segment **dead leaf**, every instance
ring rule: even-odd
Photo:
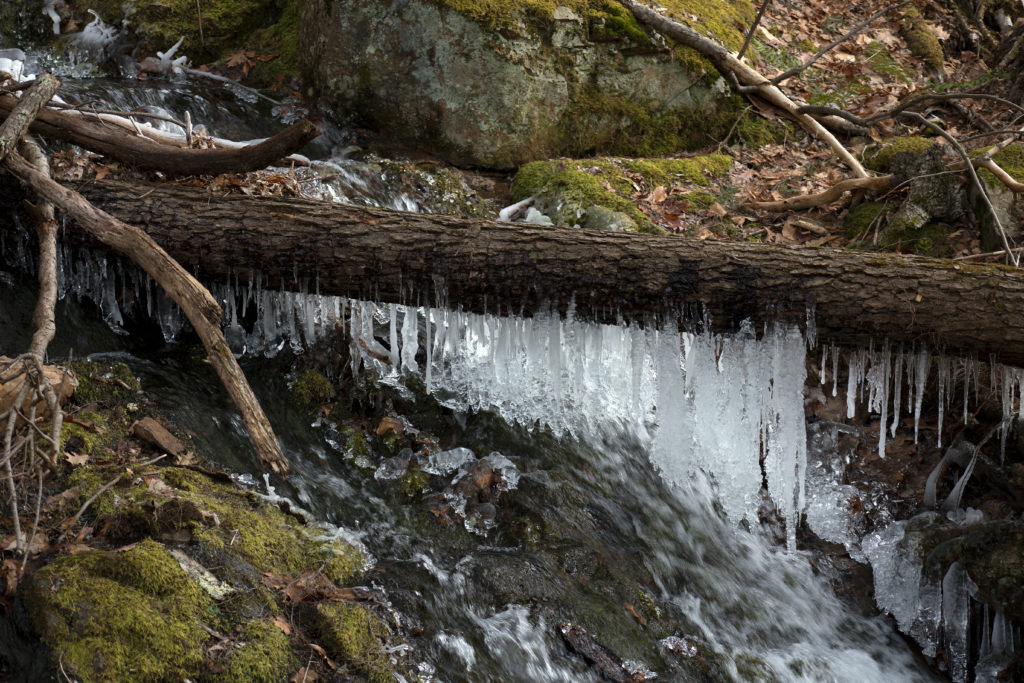
[[[290,623],[281,616],[279,615],[274,617],[273,624],[279,628],[285,635],[291,635],[292,629]]]
[[[73,466],[80,466],[86,464],[90,460],[90,456],[86,454],[80,454],[72,452],[68,452],[66,455],[66,459],[69,464]]]
[[[403,422],[395,417],[385,416],[380,422],[376,430],[377,436],[382,436],[390,431],[399,436],[404,434],[405,427]]]
[[[61,493],[48,497],[42,504],[41,510],[45,513],[50,513],[61,508],[66,504],[72,501],[77,501],[80,494],[80,486],[75,486],[61,492]]]
[[[668,195],[666,188],[659,185],[650,192],[649,199],[650,202],[656,204],[660,204],[664,202]]]
[[[646,628],[647,624],[646,619],[628,602],[624,602],[623,604],[636,621],[643,627]]]
[[[720,218],[726,216],[728,212],[726,208],[719,203],[715,202],[708,208],[708,212],[712,215]]]

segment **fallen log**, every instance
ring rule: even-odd
[[[262,169],[300,149],[320,133],[316,125],[306,118],[257,144],[234,148],[206,149],[191,149],[179,148],[138,135],[133,135],[123,127],[94,116],[68,113],[44,108],[31,123],[28,130],[50,138],[62,140],[142,169],[150,169],[184,175],[239,173]],[[0,96],[0,120],[5,119],[17,105],[18,99],[10,95]]]
[[[707,311],[713,330],[732,331],[746,318],[758,327],[777,319],[804,323],[808,308],[813,308],[819,338],[845,344],[866,345],[869,339],[926,343],[956,353],[993,354],[1004,363],[1024,366],[1024,271],[995,265],[979,265],[887,253],[865,253],[823,248],[809,249],[584,230],[418,214],[306,200],[213,195],[204,190],[178,186],[153,186],[104,181],[79,188],[85,198],[115,216],[144,229],[175,258],[208,279],[246,278],[249,271],[259,270],[267,286],[300,289],[300,280],[324,293],[395,302],[451,305],[474,311],[529,313],[548,303],[564,313],[571,306],[578,317],[612,323],[624,318],[643,322],[670,312],[700,323]]]

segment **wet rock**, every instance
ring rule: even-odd
[[[618,683],[628,683],[631,679],[623,667],[623,662],[614,652],[599,642],[585,629],[578,624],[570,622],[562,622],[556,627],[559,633],[570,648],[600,670],[605,679]]]

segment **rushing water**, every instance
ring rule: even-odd
[[[562,623],[579,623],[623,659],[626,671],[653,670],[664,680],[927,681],[934,677],[883,619],[851,612],[812,570],[807,554],[794,549],[807,463],[803,415],[804,339],[800,331],[782,328],[724,338],[631,326],[597,326],[540,315],[527,319],[472,316],[445,309],[417,309],[262,291],[257,283],[233,283],[218,290],[226,305],[228,333],[238,351],[285,351],[272,359],[249,355],[243,362],[295,469],[287,482],[273,481],[277,494],[291,498],[318,520],[344,528],[364,543],[376,561],[369,580],[383,588],[403,622],[425,677],[453,681],[599,681],[597,671],[569,649],[558,632]],[[186,343],[161,343],[179,337],[180,323],[145,279],[99,257],[65,252],[63,293],[54,354],[123,359],[142,378],[144,388],[179,427],[195,432],[203,453],[246,476],[248,484],[268,493],[234,409],[213,375]],[[487,456],[506,473],[507,487],[491,524],[439,527],[423,498],[397,496],[386,462],[357,463],[335,426],[297,411],[287,398],[288,327],[296,325],[295,309],[313,338],[339,320],[377,354],[354,354],[356,364],[382,378],[377,403],[400,406],[409,425],[436,433],[452,462],[436,465],[435,480],[458,478],[466,461]],[[185,110],[205,113],[212,133],[246,138],[267,132],[247,103],[183,83],[128,89],[106,80],[72,82],[66,91],[124,109],[142,106],[180,118]],[[411,208],[430,208],[404,191],[371,192],[380,179],[375,167],[340,157],[318,162],[332,180],[311,180],[315,192],[344,200]],[[18,293],[0,300],[0,315],[13,323],[0,331],[0,352],[13,353],[25,347],[32,300]],[[761,517],[782,519],[781,546]],[[414,375],[436,398],[403,388]],[[19,261],[16,241],[6,237],[7,257]],[[134,321],[124,305],[124,292],[134,292]],[[99,309],[74,301],[74,293],[98,300]],[[113,327],[134,335],[115,334],[95,321],[102,316]],[[632,612],[648,615],[646,628]]]

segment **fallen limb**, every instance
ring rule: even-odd
[[[867,173],[857,159],[819,122],[812,117],[799,111],[800,107],[760,73],[745,64],[718,42],[706,37],[689,27],[660,14],[650,7],[634,0],[618,0],[621,4],[628,8],[640,22],[667,36],[676,42],[696,50],[706,57],[724,75],[733,74],[741,86],[756,88],[758,95],[794,119],[809,132],[828,144],[833,151],[851,170],[856,177],[868,177]]]
[[[179,148],[130,133],[120,126],[104,120],[44,108],[30,126],[30,130],[39,134],[68,142],[139,168],[156,170],[185,175],[237,173],[262,169],[297,151],[320,133],[316,126],[306,118],[258,144],[228,149],[191,149]],[[19,100],[11,96],[0,96],[0,118],[7,118]]]
[[[832,203],[839,200],[845,193],[860,190],[870,190],[876,192],[883,192],[891,189],[892,175],[875,177],[846,179],[826,190],[817,194],[796,196],[774,201],[747,202],[745,206],[762,210],[782,212],[807,209]]]
[[[133,260],[154,279],[181,308],[204,344],[210,361],[241,413],[244,423],[263,465],[281,474],[287,472],[288,464],[260,404],[255,397],[224,338],[220,326],[222,312],[218,304],[203,286],[141,230],[114,218],[94,207],[79,194],[58,184],[39,172],[18,155],[12,154],[4,163],[10,171],[37,194],[53,204],[102,243]],[[181,209],[190,214],[193,206]]]
[[[248,280],[250,272],[261,271],[263,286],[302,289],[302,279],[323,293],[380,301],[434,303],[440,300],[456,302],[465,310],[530,314],[547,303],[564,312],[572,305],[578,317],[615,324],[621,318],[643,321],[667,312],[689,311],[698,325],[706,309],[714,330],[734,330],[746,318],[758,327],[777,318],[803,323],[807,306],[815,306],[819,338],[865,346],[871,338],[943,344],[950,353],[993,354],[1011,365],[1024,363],[1024,271],[894,254],[857,253],[844,250],[782,248],[768,245],[616,233],[425,215],[304,200],[234,196],[213,198],[207,191],[185,187],[100,182],[82,187],[85,197],[115,216],[132,219],[182,263],[212,281]]]

